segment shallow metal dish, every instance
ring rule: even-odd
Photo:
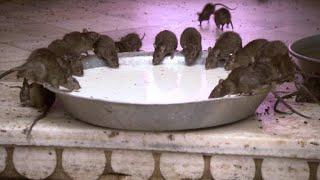
[[[318,35],[311,36],[304,38],[300,39],[294,42],[289,46],[289,50],[292,55],[296,58],[297,63],[303,71],[311,75],[316,75],[320,76],[320,34]]]
[[[154,131],[182,130],[202,128],[216,126],[233,122],[246,118],[253,114],[259,105],[267,95],[268,90],[259,94],[248,96],[234,96],[222,98],[208,99],[210,92],[201,95],[205,99],[199,100],[197,93],[187,96],[196,98],[183,101],[185,100],[181,99],[176,101],[170,99],[166,100],[156,103],[157,98],[151,102],[146,101],[144,102],[131,101],[130,97],[138,96],[140,92],[127,90],[128,96],[124,97],[124,95],[116,96],[117,100],[108,100],[85,96],[74,93],[63,92],[56,89],[48,88],[56,93],[59,99],[63,104],[65,109],[74,117],[88,123],[100,126],[118,129]],[[181,60],[179,61],[166,59],[164,64],[160,66],[165,74],[169,74],[167,69],[174,68],[179,65],[184,71],[178,71],[171,77],[170,82],[164,81],[161,77],[155,78],[148,83],[152,86],[160,80],[165,89],[168,87],[166,83],[170,83],[178,88],[191,88],[201,86],[202,84],[193,80],[193,76],[205,77],[209,71],[204,71],[204,60],[208,53],[204,52],[200,57],[196,66],[189,67],[183,64],[182,55],[178,53],[174,56]],[[120,67],[133,66],[136,64],[129,62],[130,58],[135,59],[135,63],[144,63],[144,68],[140,68],[142,72],[148,73],[157,71],[151,63],[152,53],[139,52],[137,53],[121,53],[119,56]],[[85,68],[90,69],[97,67],[104,66],[104,62],[94,56],[85,59]],[[181,77],[185,71],[191,73],[184,81],[188,81],[189,85],[181,87]],[[198,71],[196,75],[192,73],[192,69],[196,67],[203,67],[203,71]],[[132,74],[128,72],[127,76],[120,75],[127,78]],[[117,83],[125,83],[123,79]],[[98,82],[101,84],[109,82]],[[113,69],[109,71],[118,71]],[[158,76],[153,73],[152,76]],[[118,77],[109,77],[113,79]],[[140,57],[141,61],[137,62]],[[92,96],[96,96],[93,92]],[[147,89],[146,93],[150,92]]]

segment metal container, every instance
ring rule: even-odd
[[[248,96],[234,96],[211,99],[207,99],[214,86],[208,91],[203,90],[203,83],[199,83],[211,78],[203,65],[207,52],[203,52],[196,65],[192,66],[185,66],[183,60],[183,56],[179,53],[176,54],[174,59],[166,58],[163,64],[157,67],[153,66],[151,62],[152,58],[152,53],[139,52],[135,53],[123,53],[119,54],[120,69],[133,66],[142,66],[138,68],[142,72],[142,76],[136,76],[149,79],[147,83],[147,87],[154,87],[156,85],[162,88],[158,91],[166,91],[162,93],[175,92],[176,88],[182,88],[182,92],[192,93],[186,95],[189,99],[178,98],[179,92],[175,101],[174,95],[162,98],[160,92],[159,97],[152,100],[132,100],[131,98],[136,96],[147,95],[153,92],[152,88],[143,88],[144,84],[140,84],[144,91],[126,89],[128,94],[124,94],[126,90],[120,89],[118,90],[123,93],[118,96],[114,96],[115,99],[103,99],[94,97],[97,93],[92,93],[92,96],[84,96],[73,92],[69,93],[48,87],[49,89],[56,93],[58,98],[63,104],[66,111],[70,113],[73,117],[91,124],[110,128],[132,130],[157,131],[183,130],[203,128],[216,126],[234,122],[251,116],[267,95],[268,90],[259,94]],[[116,86],[126,88],[130,85],[120,85],[132,80],[132,72],[123,70],[109,69],[115,72],[115,76],[110,76],[113,82],[118,82]],[[93,55],[85,60],[84,64],[86,69],[94,70],[105,64],[102,61]],[[114,86],[105,81],[99,82],[93,84],[95,85],[106,84],[107,88]],[[87,88],[85,84],[81,84],[83,89]],[[195,67],[201,70],[194,71]],[[178,65],[180,69],[174,70]],[[97,88],[92,88],[97,92]],[[104,92],[105,88],[100,90]],[[201,95],[202,99],[197,97]]]
[[[320,34],[312,36],[311,36],[300,39],[294,42],[289,46],[289,50],[291,54],[295,57],[295,60],[302,70],[306,73],[310,75],[315,75],[320,76]]]

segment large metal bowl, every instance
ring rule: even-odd
[[[295,57],[295,60],[302,70],[307,74],[320,76],[320,34],[318,35],[311,36],[304,38],[300,39],[294,42],[289,46],[289,50],[291,54]]]
[[[161,102],[135,101],[130,100],[130,97],[139,96],[141,92],[126,90],[130,95],[116,97],[117,99],[112,99],[106,100],[93,97],[83,96],[76,93],[69,93],[48,87],[51,91],[55,92],[58,98],[63,104],[66,111],[76,118],[91,124],[106,127],[118,129],[137,130],[157,131],[180,130],[195,129],[216,126],[233,122],[246,118],[253,114],[259,105],[267,95],[268,89],[264,92],[250,96],[233,96],[221,98],[209,99],[205,99],[208,97],[210,92],[200,95],[206,98],[199,101],[197,93],[193,93],[194,100],[190,99],[186,100],[168,100],[164,97]],[[188,78],[184,78],[183,81],[187,81],[192,84],[187,87],[180,87],[184,71],[177,71],[171,78],[170,82],[163,81],[160,77],[151,78],[149,85],[161,81],[162,85],[166,86],[166,83],[170,83],[178,88],[191,88],[201,86],[202,84],[194,80],[192,76],[200,76],[201,82],[206,75],[206,71],[203,65],[207,53],[204,51],[198,61],[198,65],[192,66],[185,66],[181,60],[182,55],[178,53],[174,56],[181,61],[166,59],[164,64],[160,66],[163,72],[154,73],[155,69],[151,62],[152,57],[152,53],[137,52],[139,53],[121,53],[119,56],[120,68],[125,68],[125,66],[134,66],[136,63],[128,63],[131,57],[137,63],[137,59],[141,58],[140,62],[146,65],[140,70],[147,73],[151,72],[152,76],[158,76],[157,74],[167,73],[173,66],[180,66],[180,68],[188,68],[188,72],[192,72],[192,68],[199,66],[203,67],[203,71],[198,71],[197,74],[189,74]],[[104,62],[93,55],[85,60],[85,69],[91,69],[97,67],[104,66]],[[129,71],[126,77],[122,71],[122,79],[116,82],[124,84],[126,83],[123,78],[127,77],[130,82],[130,75]],[[117,71],[114,68],[109,71]],[[147,93],[153,90],[146,90]],[[108,83],[106,82],[96,82],[99,83]],[[118,77],[109,77],[113,79]],[[126,88],[125,84],[122,88]]]

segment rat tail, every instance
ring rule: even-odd
[[[39,120],[43,119],[48,113],[50,109],[50,107],[46,107],[42,113],[43,114],[41,114],[35,119],[34,120],[28,129],[26,129],[27,131],[27,139],[29,139],[31,134],[31,132],[33,128]]]
[[[141,39],[140,38],[141,42],[144,38],[146,34],[144,33]]]
[[[231,8],[221,3],[216,3],[212,5],[214,6],[219,5],[224,7],[230,10],[234,10],[238,7],[232,8]]]
[[[305,115],[304,115],[291,107],[288,103],[286,103],[282,97],[278,95],[275,91],[271,91],[274,96],[282,103],[289,109],[294,113],[300,116],[305,118],[310,119],[310,117]]]
[[[0,75],[0,79],[1,79],[6,76],[16,71],[22,70],[25,69],[21,66],[17,66],[19,67],[15,67],[8,70],[1,74]]]
[[[20,86],[10,86],[10,88],[17,88],[22,89],[22,87]]]
[[[284,112],[277,109],[278,105],[280,101],[280,99],[277,99],[274,105],[274,112],[276,112],[282,114],[292,114],[290,113]],[[295,91],[295,92],[288,94],[284,96],[282,96],[282,99],[287,99],[292,97],[298,94],[299,91]],[[274,93],[276,93],[275,91]]]

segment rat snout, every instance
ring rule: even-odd
[[[164,57],[161,56],[160,53],[155,52],[153,56],[152,63],[154,65],[159,65],[162,61]]]
[[[154,65],[159,65],[161,62],[159,58],[153,58],[152,63]]]
[[[187,66],[191,66],[194,62],[195,61],[191,58],[187,58],[186,56],[185,63]]]
[[[81,61],[76,61],[71,63],[73,64],[71,65],[72,69],[72,74],[76,76],[83,76],[84,72],[83,67],[83,65]]]
[[[214,61],[208,60],[205,62],[205,69],[208,69],[206,70],[211,69],[215,68],[215,66],[213,62]]]
[[[118,58],[113,58],[109,60],[108,61],[108,65],[112,68],[118,68],[119,66],[119,62]]]

